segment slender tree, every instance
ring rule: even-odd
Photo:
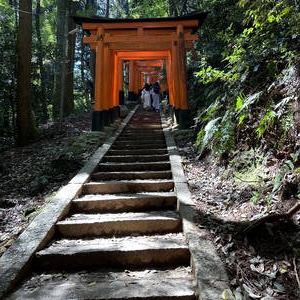
[[[107,0],[106,3],[106,11],[105,15],[108,19],[109,16],[110,10],[110,0]]]
[[[73,91],[74,83],[74,75],[73,71],[74,67],[75,51],[76,33],[75,28],[76,30],[76,25],[73,18],[69,18],[68,23],[68,32],[71,34],[67,34],[67,48],[66,69],[65,88],[64,111],[64,115],[68,115],[73,112],[75,106],[74,101],[74,95]],[[68,9],[70,17],[71,16],[76,14],[76,4],[74,1],[70,1]]]
[[[68,100],[65,92],[66,84],[65,80],[66,76],[66,46],[68,30],[69,12],[69,1],[63,0],[57,0],[57,16],[56,39],[56,59],[54,79],[53,102],[53,114],[54,118],[58,118],[62,112],[65,117],[71,112],[66,109]],[[65,110],[61,111],[62,107]]]
[[[22,0],[19,4],[19,23],[17,37],[17,54],[18,58],[17,79],[17,144],[20,146],[27,144],[31,140],[37,137],[38,133],[31,110],[31,58],[32,36],[32,0]]]
[[[47,122],[48,118],[47,100],[46,95],[46,77],[44,65],[44,49],[42,41],[41,32],[41,23],[40,19],[41,9],[41,1],[37,0],[36,4],[35,25],[36,32],[37,38],[37,59],[39,70],[39,78],[40,82],[39,91],[39,99],[41,104],[42,110],[42,114],[41,119],[44,123]]]

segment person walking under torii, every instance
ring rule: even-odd
[[[152,98],[153,100],[152,105],[153,109],[157,112],[159,112],[160,108],[160,87],[158,82],[156,82],[153,86],[152,90],[151,91]]]
[[[146,83],[142,91],[141,96],[143,103],[143,108],[147,110],[151,108],[151,98],[150,89],[150,85]]]

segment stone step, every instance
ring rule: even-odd
[[[163,130],[159,128],[160,129],[124,129],[121,135],[119,136],[142,136],[142,137],[146,135],[153,136],[164,136]]]
[[[98,166],[98,171],[102,171],[100,172],[106,171],[110,172],[119,171],[160,171],[169,170],[171,169],[171,165],[169,161],[164,161],[166,162],[146,162],[126,163],[100,163]]]
[[[102,269],[96,271],[66,272],[62,273],[58,272],[52,273],[41,273],[35,274],[25,281],[19,289],[8,297],[9,300],[28,299],[42,300],[47,299],[59,300],[72,299],[76,300],[87,299],[112,300],[168,300],[172,299],[183,300],[196,300],[195,289],[191,267],[179,267],[175,269],[165,269],[132,270]]]
[[[149,154],[149,152],[151,153],[151,151],[149,151],[148,153],[148,155],[105,155],[102,160],[102,162],[151,162],[162,161],[166,161],[169,159],[169,155],[167,154],[157,154],[153,155]]]
[[[156,234],[178,232],[182,230],[182,224],[178,213],[171,211],[153,211],[151,212],[119,213],[95,214],[75,214],[55,224],[61,237],[68,237],[77,238],[91,236],[115,236]]]
[[[162,130],[158,130],[154,132],[152,130],[150,131],[142,130],[144,131],[131,131],[133,132],[128,131],[122,132],[122,133],[117,139],[117,140],[124,139],[134,140],[138,138],[139,139],[148,139],[146,138],[153,139],[160,139],[164,140],[165,138],[164,132]]]
[[[166,147],[166,143],[164,142],[149,141],[146,143],[140,143],[137,141],[133,143],[134,142],[123,141],[125,142],[117,142],[117,141],[112,145],[112,149],[152,149],[162,148]]]
[[[190,262],[190,253],[184,235],[180,233],[176,234],[172,234],[147,236],[108,238],[78,239],[64,239],[53,242],[50,246],[36,253],[34,264],[36,268],[55,269],[74,269],[92,267],[120,267],[129,268],[133,267],[142,268],[151,267],[188,266]]]
[[[151,129],[162,128],[160,116],[158,114],[154,115],[152,113],[152,115],[145,118],[146,117],[133,117],[126,127],[126,129],[130,128],[136,130],[140,130],[143,128],[150,130]]]
[[[161,140],[165,140],[165,136],[162,130],[160,130],[156,132],[149,132],[145,131],[141,132],[124,132],[119,136],[117,140],[129,140],[144,139],[148,139],[153,140],[157,139]]]
[[[115,144],[121,144],[119,145],[128,144],[139,144],[137,145],[143,144],[141,145],[146,144],[146,145],[151,144],[154,142],[157,144],[165,144],[165,140],[164,138],[162,139],[156,138],[150,139],[142,137],[139,138],[137,139],[138,138],[118,139],[115,141]]]
[[[171,180],[129,180],[127,181],[118,181],[96,182],[90,182],[83,185],[83,194],[94,194],[98,193],[102,194],[117,193],[123,193],[146,192],[165,192],[172,191],[174,187],[174,182]]]
[[[130,144],[128,143],[139,144],[150,144],[154,142],[157,143],[155,144],[161,143],[165,144],[165,138],[155,137],[156,136],[151,137],[145,136],[133,136],[131,137],[119,137],[116,141],[116,143],[123,143]]]
[[[109,180],[126,180],[145,179],[171,179],[172,177],[172,172],[170,171],[149,171],[145,172],[141,171],[134,172],[130,171],[125,171],[127,172],[97,172],[92,175],[92,180],[104,180],[102,181]]]
[[[154,209],[175,209],[177,206],[177,199],[176,195],[172,192],[154,192],[152,193],[121,194],[99,195],[86,195],[78,199],[74,199],[72,202],[72,210],[76,212],[90,212],[88,213],[97,212],[115,212],[138,211],[142,211]]]
[[[114,150],[110,149],[107,153],[107,155],[145,155],[149,154],[149,150],[147,149],[126,149]],[[162,148],[160,149],[153,149],[151,150],[151,154],[167,154],[168,152],[167,148]]]

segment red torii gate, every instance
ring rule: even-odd
[[[95,99],[92,130],[101,130],[113,120],[114,112],[118,111],[119,105],[123,103],[122,97],[123,89],[123,69],[124,61],[130,61],[130,77],[129,94],[135,94],[140,81],[137,67],[141,61],[165,61],[167,68],[167,77],[169,96],[169,103],[174,110],[177,121],[183,128],[188,116],[188,105],[186,81],[186,51],[193,49],[193,42],[199,38],[196,32],[205,18],[206,13],[199,13],[178,17],[133,19],[114,19],[99,17],[73,17],[78,24],[81,24],[83,29],[91,35],[83,38],[84,43],[90,44],[91,50],[96,51],[95,81],[94,79],[95,93]]]

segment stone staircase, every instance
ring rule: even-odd
[[[37,252],[33,260],[35,271],[8,299],[197,299],[195,284],[190,265],[190,252],[182,230],[182,221],[177,211],[177,201],[168,153],[159,114],[152,112],[142,112],[138,111],[103,158],[89,181],[83,185],[81,196],[72,201],[70,213],[55,225],[55,239],[43,249]]]

